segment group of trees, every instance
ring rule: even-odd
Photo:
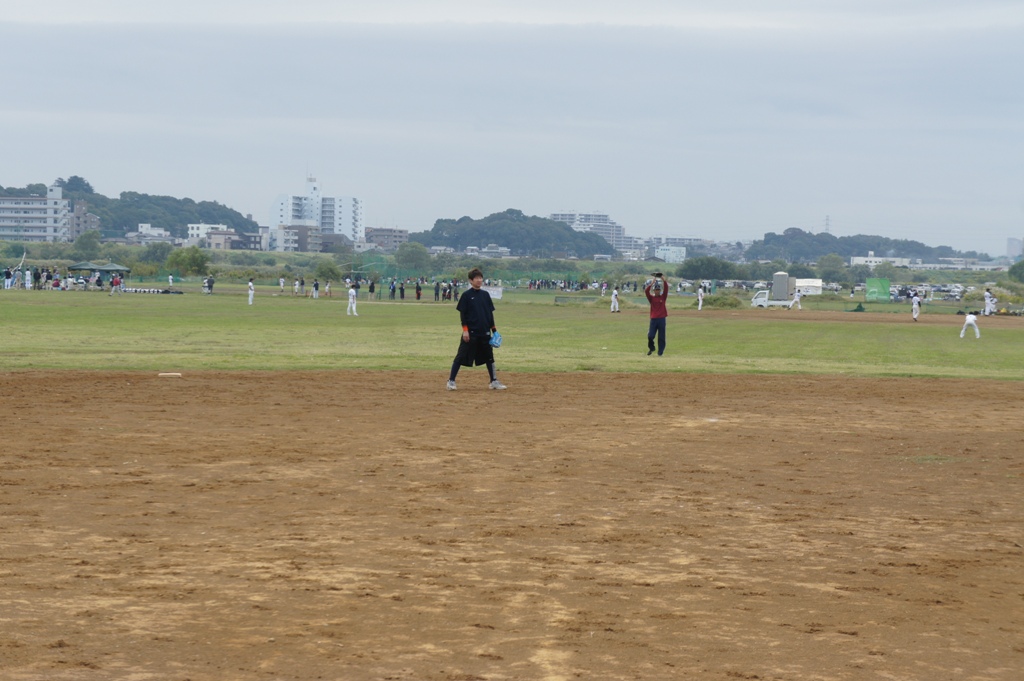
[[[476,220],[466,216],[457,220],[447,219],[437,220],[430,231],[409,234],[409,240],[426,246],[445,246],[460,252],[471,246],[483,248],[491,243],[508,248],[515,255],[550,257],[576,256],[581,258],[590,257],[596,254],[612,254],[614,250],[603,237],[593,233],[576,231],[566,224],[536,216],[527,216],[521,210],[510,209]]]
[[[744,256],[747,260],[780,260],[797,263],[818,262],[821,257],[832,254],[847,258],[855,256],[866,256],[869,251],[885,257],[919,258],[925,262],[937,262],[939,258],[958,257],[988,259],[986,254],[971,251],[959,252],[947,246],[930,247],[918,241],[892,239],[880,236],[858,235],[847,237],[837,237],[828,233],[813,234],[797,228],[790,228],[779,234],[770,232],[765,234],[763,239],[755,242],[745,251]]]
[[[110,198],[96,192],[88,181],[75,174],[67,179],[59,178],[53,183],[63,188],[63,198],[73,201],[83,201],[87,203],[89,212],[99,216],[103,236],[123,237],[126,232],[137,230],[139,224],[150,224],[155,227],[165,229],[174,236],[180,238],[187,238],[187,225],[199,223],[222,224],[242,232],[255,232],[258,228],[258,224],[235,210],[214,201],[195,201],[189,198],[179,198],[132,192],[122,192],[118,198]],[[9,196],[46,195],[47,186],[43,184],[30,184],[23,188],[0,188],[0,195]]]

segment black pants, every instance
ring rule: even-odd
[[[657,348],[659,356],[663,355],[666,345],[666,317],[659,318],[651,318],[648,333],[648,347],[652,352],[655,348],[654,338],[657,334],[658,344]]]

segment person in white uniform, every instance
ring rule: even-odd
[[[697,289],[698,311],[701,311],[704,298],[704,290],[703,285],[699,285]]]
[[[357,299],[357,293],[356,284],[352,283],[348,292],[348,300],[347,315],[358,316],[356,311]]]
[[[915,293],[912,299],[912,315],[913,321],[917,322],[920,312],[921,299],[919,294]]]
[[[248,304],[253,306],[254,296],[254,291],[255,291],[253,278],[250,278],[248,284]]]
[[[971,313],[968,313],[965,318],[965,322],[960,333],[960,339],[964,338],[967,327],[973,327],[974,331],[976,335],[976,339],[980,339],[980,332],[976,322],[977,318],[975,314]]]
[[[611,312],[614,313],[619,312],[619,293],[617,285],[613,290],[611,296]]]
[[[993,302],[992,303],[993,298],[990,289],[986,289],[984,293],[984,308],[982,314],[986,316],[991,314],[994,307]]]
[[[800,290],[796,289],[793,300],[791,302],[788,306],[790,310],[795,304],[797,308],[799,310],[803,309],[802,308],[800,303],[801,295],[802,295]]]

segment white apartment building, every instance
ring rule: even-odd
[[[0,197],[0,240],[35,242],[68,241],[69,202],[62,197],[62,188],[55,185],[48,188],[46,197],[39,196],[19,197]]]
[[[585,213],[564,212],[550,214],[549,219],[567,224],[576,231],[596,233],[604,238],[614,249],[623,253],[639,251],[643,251],[645,247],[644,241],[626,234],[624,228],[611,219],[607,214],[599,213]]]
[[[305,191],[303,195],[279,195],[271,207],[270,212],[269,227],[275,228],[281,225],[304,224],[308,221],[315,221],[323,234],[339,234],[348,236],[354,241],[358,241],[363,233],[363,215],[361,201],[356,197],[338,196],[330,197],[322,195],[321,186],[314,177],[307,177]]]
[[[657,246],[654,252],[654,256],[666,263],[675,264],[679,264],[684,262],[686,258],[686,248],[681,246]]]
[[[172,236],[166,229],[160,228],[154,228],[150,223],[138,223],[138,233],[149,237],[168,238]]]
[[[224,231],[229,229],[227,225],[221,224],[210,224],[201,223],[197,224],[187,224],[189,242],[195,244],[200,240],[206,238],[210,231]]]
[[[289,252],[294,252],[298,251],[299,241],[299,235],[297,229],[281,225],[280,226],[268,227],[260,226],[259,231],[261,242],[261,250],[266,251]]]

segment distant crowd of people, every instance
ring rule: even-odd
[[[98,290],[105,290],[105,286],[109,284],[116,287],[123,287],[121,273],[111,273],[105,283],[103,272],[97,272],[86,275],[74,275],[67,271],[61,273],[59,269],[44,267],[25,267],[17,266],[13,268],[8,266],[3,270],[4,289],[43,290],[85,290],[91,288]]]

